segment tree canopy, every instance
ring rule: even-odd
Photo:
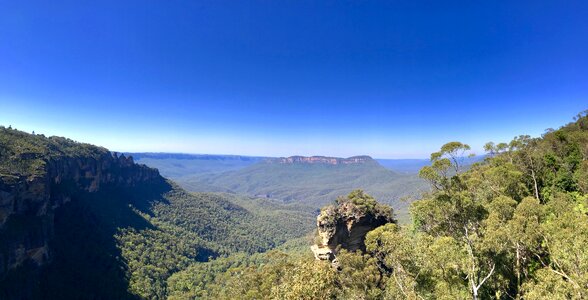
[[[511,142],[488,143],[485,148],[488,153],[486,159],[467,168],[461,164],[461,159],[470,154],[470,146],[455,141],[444,145],[431,156],[431,165],[423,168],[419,174],[435,188],[411,205],[412,224],[406,226],[387,224],[367,233],[365,253],[341,251],[338,256],[340,270],[335,270],[307,256],[290,252],[262,255],[268,262],[217,274],[206,297],[228,299],[237,295],[246,299],[340,299],[588,299],[588,166],[588,118],[584,112],[575,121],[557,130],[549,130],[541,137],[517,136]],[[358,192],[338,201],[351,201],[368,209],[376,201]],[[184,296],[180,289],[173,292]]]

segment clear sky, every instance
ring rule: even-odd
[[[60,135],[122,151],[156,151],[280,156],[299,155],[351,156],[365,154],[380,158],[425,158],[447,141],[458,140],[469,144],[479,151],[486,141],[507,141],[519,134],[539,135],[547,128],[566,124],[576,114],[588,108],[588,1],[240,1],[152,0],[130,1],[18,1],[0,0],[0,124],[48,135]]]

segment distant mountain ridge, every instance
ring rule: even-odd
[[[163,176],[176,180],[186,176],[209,174],[215,174],[244,168],[267,159],[267,157],[262,157],[235,155],[205,154],[164,153],[124,153],[128,155],[132,155],[136,162],[144,164],[158,169]],[[210,189],[203,189],[207,191],[222,191],[217,189],[212,188]]]
[[[342,164],[353,164],[359,162],[363,163],[375,161],[384,167],[397,173],[408,174],[417,174],[422,167],[430,164],[430,159],[384,159],[374,158],[364,155],[345,158],[318,155],[308,156],[297,155],[286,157],[252,156],[242,155],[204,154],[173,153],[157,152],[141,152],[137,153],[129,152],[123,152],[127,156],[132,155],[137,162],[159,169],[162,175],[176,180],[182,177],[192,177],[196,175],[209,175],[213,173],[219,174],[224,172],[238,170],[249,166],[259,162],[291,164],[298,163],[306,163],[310,164],[319,163],[337,165]],[[475,156],[477,157],[465,159],[465,164],[469,164],[483,160],[484,156]]]
[[[162,175],[172,179],[188,190],[194,192],[224,192],[279,200],[288,203],[298,203],[317,208],[357,188],[364,189],[383,203],[393,204],[401,220],[408,215],[408,202],[400,200],[406,197],[419,198],[421,193],[428,190],[426,182],[416,176],[417,170],[429,160],[410,160],[406,162],[406,167],[399,172],[394,168],[387,167],[378,160],[366,155],[345,158],[326,156],[257,157],[221,155],[202,155],[155,153],[140,154],[132,153],[136,161],[159,169]]]
[[[384,203],[392,204],[401,218],[407,215],[408,202],[400,200],[405,197],[418,198],[422,192],[429,190],[426,182],[415,175],[397,173],[382,166],[375,160],[368,156],[359,156],[347,158],[342,158],[318,156],[292,156],[294,157],[269,159],[246,167],[216,174],[197,174],[174,178],[186,189],[199,192],[208,191],[221,191],[238,194],[280,200],[286,203],[298,203],[318,208],[355,189],[363,189]]]
[[[124,155],[132,155],[136,159],[164,159],[201,160],[224,161],[260,161],[267,158],[265,157],[252,156],[234,155],[212,154],[198,154],[176,153],[154,152],[125,152]]]
[[[337,165],[344,164],[342,165],[352,164],[360,164],[374,161],[374,159],[369,156],[355,156],[347,158],[332,157],[320,156],[296,156],[284,157],[273,159],[268,159],[267,162],[286,164],[295,164],[299,163],[306,164],[324,164]]]

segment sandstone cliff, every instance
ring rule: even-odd
[[[301,156],[292,156],[286,158],[286,157],[275,159],[270,160],[270,162],[276,162],[284,164],[294,164],[298,163],[315,164],[328,164],[332,165],[359,164],[373,161],[372,157],[366,156],[357,156],[346,158],[329,157],[321,156],[313,156],[309,157]]]
[[[374,198],[366,194],[360,190],[355,190],[345,197],[338,198],[335,204],[324,207],[317,219],[317,235],[316,244],[311,247],[316,259],[323,260],[335,260],[338,249],[345,249],[351,251],[365,251],[365,237],[368,232],[384,224],[396,222],[393,217],[393,212],[391,207],[377,203]]]
[[[53,236],[55,211],[71,200],[74,195],[81,193],[94,193],[105,187],[129,187],[142,183],[154,182],[163,180],[157,170],[135,164],[132,157],[118,156],[103,148],[78,143],[62,138],[33,135],[10,129],[0,128],[0,280],[11,270],[25,263],[41,266],[50,261],[52,257],[50,242]]]

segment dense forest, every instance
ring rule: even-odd
[[[132,158],[111,153],[107,149],[62,138],[31,134],[10,128],[0,127],[0,299],[108,299],[137,298],[162,299],[167,296],[167,278],[194,264],[237,253],[243,256],[272,249],[290,240],[302,237],[312,230],[315,209],[295,204],[288,205],[268,199],[258,199],[218,193],[189,193],[159,175],[155,169],[133,163]]]
[[[588,300],[588,0],[556,1],[460,1],[266,0],[94,1],[0,0],[0,300]]]
[[[138,212],[154,227],[140,230],[129,228],[119,230],[116,237],[123,259],[128,263],[129,288],[133,293],[146,298],[165,298],[168,293],[166,280],[173,274],[194,264],[199,264],[214,258],[225,257],[231,254],[247,255],[270,250],[290,240],[302,237],[313,229],[313,211],[304,207],[288,206],[268,200],[247,198],[229,195],[206,193],[198,193],[190,194],[176,187],[163,196],[168,202],[160,202],[152,206],[149,214]]]
[[[448,143],[431,156],[431,165],[423,168],[419,174],[431,183],[433,190],[411,206],[412,225],[404,226],[389,224],[369,232],[366,239],[366,253],[350,253],[343,251],[338,254],[339,270],[334,269],[328,262],[314,261],[307,251],[274,251],[245,259],[233,257],[193,266],[172,276],[169,281],[170,297],[176,299],[204,297],[214,299],[424,299],[588,299],[588,145],[588,116],[583,112],[575,121],[557,130],[549,130],[540,138],[520,136],[507,143],[487,143],[488,158],[464,171],[461,161],[470,151],[470,146],[457,142]]]
[[[331,202],[339,196],[347,194],[355,189],[361,188],[383,202],[394,206],[400,220],[408,222],[408,201],[403,200],[418,198],[421,193],[428,190],[428,184],[415,174],[404,174],[398,173],[384,167],[371,157],[360,163],[346,164],[311,163],[280,163],[278,159],[269,159],[235,170],[214,174],[195,174],[170,178],[189,191],[223,191],[245,195],[264,197],[279,200],[285,203],[297,203],[307,205],[317,209]]]
[[[313,241],[312,230],[315,225],[316,210],[298,203],[286,204],[272,200],[219,193],[190,193],[162,178],[155,184],[138,184],[127,187],[105,186],[96,192],[77,192],[54,213],[55,227],[50,241],[52,260],[39,274],[34,266],[23,265],[0,278],[0,290],[11,299],[15,289],[35,288],[34,298],[78,298],[90,295],[97,298],[197,299],[588,299],[588,116],[584,112],[572,122],[556,130],[548,129],[542,137],[519,136],[508,142],[486,144],[487,158],[473,165],[463,164],[471,153],[469,145],[458,142],[447,143],[431,156],[431,165],[422,168],[419,174],[433,188],[410,206],[411,221],[407,224],[390,223],[370,231],[365,238],[365,251],[338,251],[336,268],[328,261],[316,261],[309,248]],[[1,128],[0,171],[4,185],[17,178],[40,177],[57,158],[89,158],[96,160],[112,156],[106,149],[78,143],[66,139],[27,134],[13,129]],[[6,243],[27,226],[10,215],[2,215],[7,221],[0,232],[2,256],[9,252]],[[127,157],[118,162],[130,164]],[[122,167],[115,172],[130,172]],[[36,283],[26,278],[39,278]]]

